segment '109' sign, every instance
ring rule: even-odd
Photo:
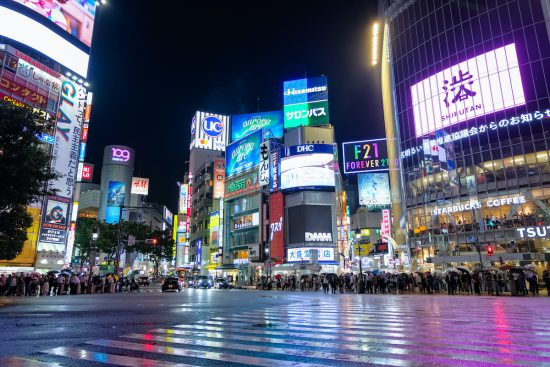
[[[352,142],[346,142],[342,144],[343,150],[344,173],[349,174],[367,172],[388,171],[390,167],[386,142],[386,139],[375,139],[373,140],[368,140]]]

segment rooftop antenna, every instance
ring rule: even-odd
[[[260,112],[260,98],[258,95],[257,100],[257,112]]]

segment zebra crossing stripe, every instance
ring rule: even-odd
[[[315,358],[325,360],[332,360],[344,362],[351,362],[374,365],[379,364],[392,364],[399,365],[406,361],[408,366],[425,366],[424,358],[416,356],[409,350],[401,348],[381,348],[364,345],[362,351],[369,354],[369,356],[318,351],[314,351],[306,349],[294,349],[289,345],[285,345],[285,348],[253,345],[249,344],[240,344],[237,339],[233,342],[225,341],[213,341],[199,340],[187,338],[169,337],[147,334],[130,334],[123,336],[126,338],[137,339],[149,342],[155,341],[173,344],[183,345],[183,348],[190,348],[194,346],[225,349],[243,350],[261,353],[278,354],[288,356],[307,358]],[[431,351],[430,356],[431,359],[445,365],[455,365],[460,361],[461,366],[479,366],[479,361],[483,361],[487,365],[501,365],[499,362],[495,363],[494,359],[499,356],[498,354],[485,358],[478,355],[466,355],[458,356],[454,353],[443,353],[439,351]],[[399,358],[391,358],[392,355],[399,355]],[[467,363],[471,361],[474,363]]]
[[[0,358],[0,366],[5,367],[64,367],[57,363],[48,363],[26,358],[18,357],[10,357],[6,358]]]
[[[316,364],[279,360],[267,358],[246,356],[224,352],[196,351],[182,348],[168,347],[158,345],[127,342],[114,340],[101,339],[88,342],[85,344],[115,348],[119,349],[170,355],[213,360],[216,361],[230,362],[265,367],[327,367],[323,364]]]
[[[195,367],[197,366],[188,364],[167,362],[141,358],[111,354],[99,352],[89,351],[79,348],[63,347],[59,347],[49,350],[43,351],[43,353],[82,360],[119,366],[133,367],[135,366],[158,367]],[[50,364],[46,364],[43,366],[53,366]]]
[[[410,353],[415,353],[417,348],[421,353],[427,348],[433,347],[433,343],[428,343],[416,340],[404,341],[397,341],[389,339],[378,339],[354,338],[350,337],[342,338],[331,338],[331,340],[337,342],[309,341],[285,338],[288,334],[282,333],[283,338],[277,337],[250,336],[246,335],[246,330],[243,329],[235,330],[230,329],[224,333],[198,332],[189,332],[180,330],[164,329],[152,329],[150,333],[158,333],[173,336],[171,335],[197,336],[222,339],[228,337],[232,340],[255,342],[311,347],[348,350],[357,351],[364,351],[363,345],[367,345],[371,346],[376,345],[381,348],[395,348],[395,346],[409,347],[411,349]],[[445,350],[451,353],[455,353],[459,354],[464,352],[475,351],[482,354],[501,353],[503,349],[493,343],[487,343],[473,342],[469,345],[461,344],[459,349],[456,343],[452,343],[438,344],[439,350]],[[521,354],[507,353],[506,357],[515,357],[520,359],[525,357],[525,353],[535,356],[550,357],[550,353],[538,352],[536,348],[528,349],[517,347],[515,351]],[[311,339],[316,337],[307,337]]]
[[[239,315],[240,316],[222,317],[211,318],[213,319],[207,323],[212,325],[219,324],[223,325],[228,321],[243,322],[241,321],[254,322],[264,322],[268,321],[279,322],[283,322],[288,325],[307,326],[331,329],[343,329],[362,330],[366,331],[373,330],[380,330],[381,327],[386,331],[391,331],[402,332],[404,328],[418,326],[413,324],[405,325],[398,322],[394,323],[388,322],[365,322],[343,319],[329,323],[302,315],[298,321],[288,320],[275,317],[262,317]],[[532,335],[534,329],[510,328],[492,328],[490,333],[499,332],[512,332],[517,336],[522,338]],[[468,326],[470,331],[478,331],[487,333],[488,329],[485,327]],[[550,339],[550,333],[547,328],[546,330],[537,332],[537,336],[548,336]],[[346,328],[342,328],[342,324],[348,324],[353,325]],[[430,329],[430,334],[433,334],[433,329]],[[433,326],[442,324],[440,323]]]

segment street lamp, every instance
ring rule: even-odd
[[[355,231],[355,242],[356,244],[358,249],[359,265],[360,274],[362,274],[362,267],[361,250],[361,246],[359,242],[359,241],[361,237],[361,230],[358,228],[356,228]]]
[[[266,263],[268,267],[267,272],[266,271],[268,278],[270,275],[270,252],[269,248],[265,248],[265,250],[264,251],[267,257],[267,259]]]

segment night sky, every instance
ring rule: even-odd
[[[189,152],[191,118],[196,110],[225,114],[257,112],[282,109],[282,81],[324,74],[328,77],[330,119],[335,128],[337,142],[384,136],[378,72],[370,66],[370,26],[377,16],[377,0],[248,2],[242,1],[135,1],[110,0],[109,4],[97,12],[89,77],[94,97],[87,156],[86,161],[96,164],[94,181],[98,183],[104,145],[113,144],[128,145],[136,150],[135,176],[151,178],[149,201],[165,204],[174,211],[177,205],[177,181],[182,179]]]

